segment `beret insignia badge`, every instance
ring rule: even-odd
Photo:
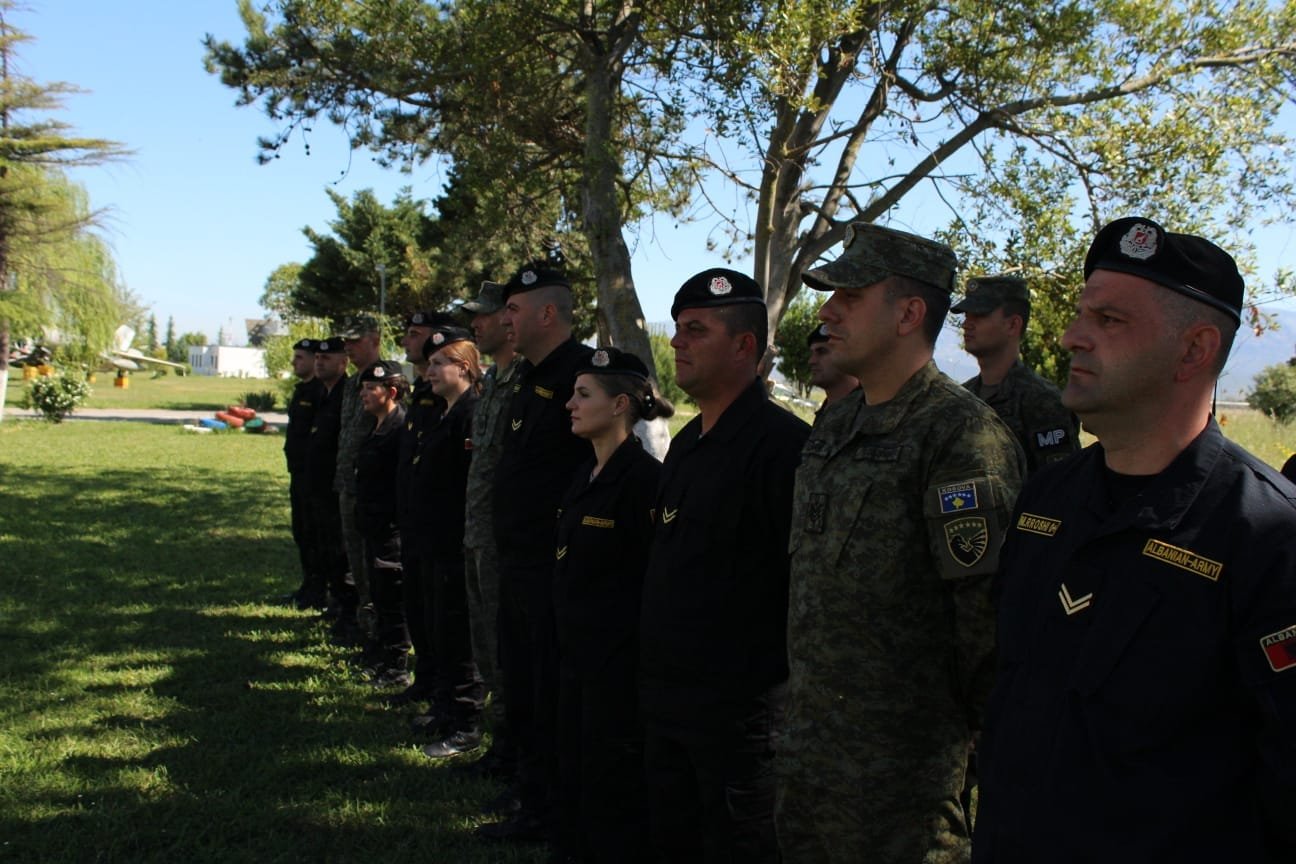
[[[1154,256],[1158,250],[1159,244],[1159,238],[1157,228],[1143,223],[1133,224],[1118,243],[1121,254],[1137,260],[1144,261]]]
[[[438,332],[433,334],[431,338],[434,345],[442,345],[445,341],[446,337],[445,337],[444,333]]]
[[[538,278],[536,273],[530,269],[522,272],[520,280],[523,285],[531,285],[535,284]]]
[[[733,286],[727,278],[722,276],[717,276],[711,280],[709,287],[710,293],[715,296],[724,296],[729,294],[733,291]]]
[[[385,377],[386,373],[385,369],[381,367],[375,367],[372,372],[373,377],[377,378],[381,378]]]
[[[421,312],[413,314],[411,321],[416,325],[422,325],[424,322],[424,316]]]
[[[601,349],[594,352],[591,362],[596,367],[605,367],[609,365],[610,359],[607,351]]]

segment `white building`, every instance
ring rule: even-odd
[[[208,346],[190,346],[188,361],[195,375],[249,378],[268,378],[264,356],[264,349],[247,347],[210,345]]]

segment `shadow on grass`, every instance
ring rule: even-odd
[[[483,847],[470,837],[475,810],[498,789],[489,783],[461,780],[417,754],[403,714],[379,708],[377,694],[356,680],[341,651],[327,645],[324,625],[307,615],[263,603],[290,585],[295,559],[287,534],[281,484],[231,472],[160,466],[154,475],[111,469],[93,474],[4,468],[8,505],[0,517],[0,687],[0,722],[17,736],[23,756],[0,753],[0,861],[369,861],[375,858],[436,862],[539,861],[539,849]]]

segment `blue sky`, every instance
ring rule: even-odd
[[[73,172],[88,189],[93,206],[111,208],[106,231],[125,283],[155,312],[162,327],[172,315],[179,331],[201,330],[214,340],[220,327],[242,336],[242,319],[263,315],[257,301],[268,275],[280,264],[307,259],[311,251],[300,230],[307,225],[323,229],[336,212],[323,191],[328,185],[347,196],[368,187],[388,202],[402,186],[410,185],[418,198],[433,198],[442,183],[442,165],[426,164],[407,174],[380,169],[365,152],[350,152],[340,131],[321,121],[309,139],[309,155],[298,137],[270,166],[256,164],[256,139],[278,130],[257,108],[235,108],[235,94],[202,68],[204,34],[239,42],[244,33],[234,0],[35,0],[28,7],[11,12],[9,22],[34,38],[19,49],[17,71],[39,81],[68,81],[89,92],[69,98],[60,117],[81,133],[118,140],[136,152],[127,162]],[[705,249],[709,225],[674,226],[667,218],[644,229],[634,249],[636,281],[648,321],[667,322],[672,293],[692,272],[722,263]],[[1240,389],[1259,366],[1291,355],[1295,337],[1287,329],[1258,340],[1241,333],[1234,363],[1241,374],[1226,380],[1226,389]],[[1265,284],[1277,266],[1296,267],[1296,232],[1284,227],[1257,235]],[[954,333],[943,335],[938,358],[956,378],[970,368]],[[1296,305],[1282,303],[1288,321],[1296,321]],[[920,233],[937,225],[910,225]]]

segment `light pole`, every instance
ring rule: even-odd
[[[385,278],[386,270],[386,266],[382,263],[377,263],[376,269],[380,277],[380,292],[379,303],[380,321],[385,319],[385,304],[386,282]]]

